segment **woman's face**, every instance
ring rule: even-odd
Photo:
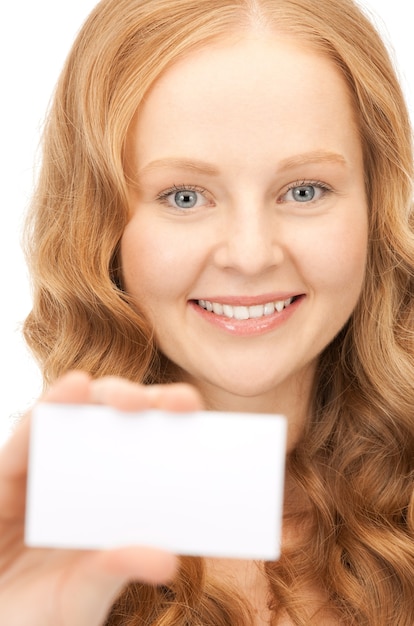
[[[188,56],[169,69],[150,91],[131,128],[127,153],[128,174],[135,182],[130,191],[131,216],[121,243],[124,286],[154,325],[156,340],[161,351],[183,371],[183,377],[200,388],[210,406],[232,409],[289,410],[289,405],[307,396],[317,357],[346,323],[358,300],[364,276],[367,246],[367,212],[361,147],[347,88],[339,72],[330,61],[289,38],[256,36],[209,46]]]

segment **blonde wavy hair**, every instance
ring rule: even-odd
[[[298,37],[331,59],[348,83],[363,146],[370,227],[367,273],[360,301],[346,326],[321,355],[313,392],[313,414],[302,441],[288,458],[288,473],[311,510],[312,526],[295,548],[284,552],[279,562],[265,564],[274,623],[284,614],[296,625],[318,624],[320,613],[312,619],[304,608],[303,589],[316,582],[326,595],[326,603],[343,624],[363,626],[412,626],[414,617],[414,364],[412,188],[413,166],[410,123],[400,87],[385,47],[369,20],[351,0],[104,0],[98,4],[79,33],[59,81],[44,132],[43,159],[27,230],[27,252],[33,279],[34,304],[25,324],[25,337],[42,365],[46,385],[67,369],[85,369],[95,377],[114,373],[146,384],[169,379],[168,364],[154,345],[151,326],[121,287],[122,270],[119,264],[118,244],[128,219],[127,182],[124,171],[123,156],[129,125],[147,91],[164,70],[178,58],[216,38],[226,37],[250,28],[266,28]],[[183,559],[178,578],[169,588],[130,584],[120,597],[107,621],[108,626],[247,625],[253,620],[240,598],[206,580],[202,559]]]

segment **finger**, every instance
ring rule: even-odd
[[[184,383],[177,383],[168,385],[154,385],[149,388],[148,393],[153,396],[154,409],[155,408],[171,411],[195,411],[203,409],[203,401],[198,391],[191,385]]]
[[[103,622],[116,598],[127,582],[133,580],[150,584],[162,584],[171,581],[177,570],[178,560],[175,556],[160,550],[142,547],[132,547],[103,552],[97,552],[87,556],[81,567],[81,574],[78,568],[72,577],[67,572],[64,578],[64,589],[61,597],[59,614],[70,615],[70,623],[77,624],[95,624]],[[86,601],[74,603],[73,598],[78,596],[81,588]]]
[[[61,403],[70,403],[77,404],[89,402],[90,392],[91,378],[87,373],[79,371],[71,371],[61,377],[46,391],[41,399],[42,402]]]
[[[115,377],[104,377],[91,383],[91,401],[100,404],[106,404],[123,411],[136,411],[150,409],[161,409],[173,411],[193,411],[202,409],[202,400],[196,389],[190,385],[184,383],[165,385],[142,385]]]
[[[178,564],[178,560],[176,556],[170,553],[160,549],[145,546],[133,547],[129,546],[113,550],[98,552],[92,565],[97,567],[102,574],[105,575],[137,580],[151,584],[160,584],[167,583],[172,580],[177,570]]]

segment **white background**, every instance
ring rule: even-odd
[[[43,121],[53,88],[65,58],[77,31],[97,0],[24,0],[20,2],[3,2],[0,11],[0,77],[1,81],[0,118],[0,203],[3,226],[0,230],[1,277],[0,372],[0,445],[5,440],[19,415],[30,405],[40,392],[41,386],[40,376],[21,339],[20,326],[30,307],[30,289],[20,245],[22,220],[31,194],[36,168],[38,144]],[[412,34],[412,21],[407,14],[407,0],[364,0],[360,2],[373,13],[377,24],[392,48],[412,114],[414,119],[414,74]]]

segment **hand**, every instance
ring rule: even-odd
[[[30,414],[22,420],[14,434],[0,452],[0,624],[11,626],[102,626],[111,606],[125,584],[131,579],[152,584],[166,583],[174,576],[177,566],[177,557],[163,551],[144,547],[133,547],[104,551],[77,551],[27,548],[24,544],[24,523]],[[73,372],[60,379],[42,398],[43,402],[107,404],[121,410],[134,411],[155,408],[176,411],[190,411],[202,408],[200,399],[196,391],[188,385],[143,386],[113,377],[93,381],[85,373]]]

